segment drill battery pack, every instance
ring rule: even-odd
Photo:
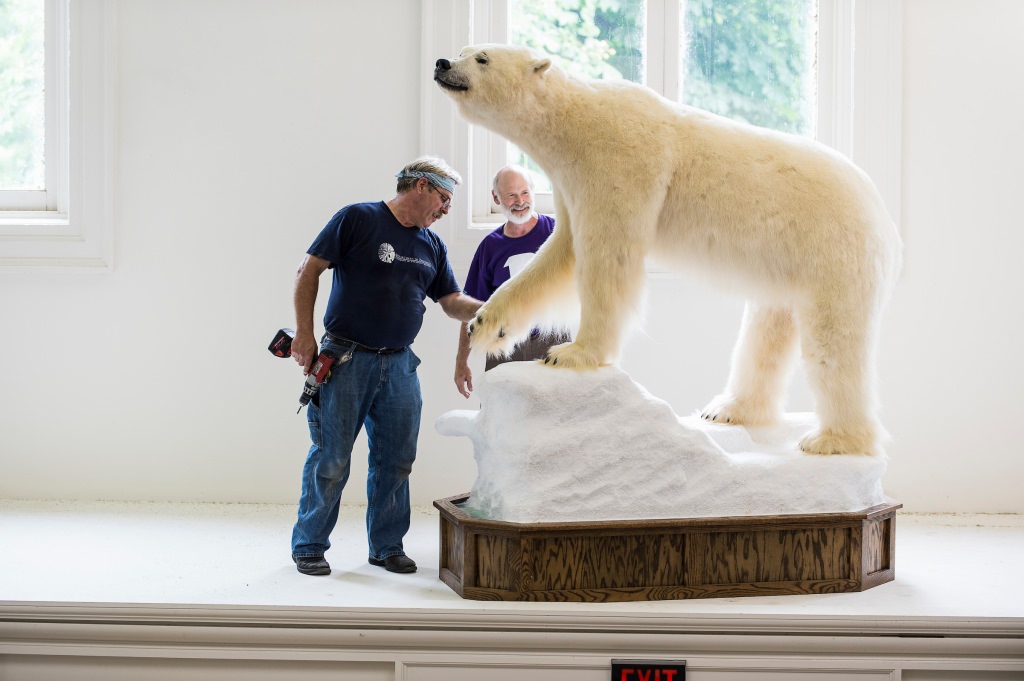
[[[286,358],[291,356],[291,346],[294,336],[294,330],[290,328],[282,328],[276,334],[267,349],[277,357]]]

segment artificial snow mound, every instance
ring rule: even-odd
[[[478,473],[464,509],[476,517],[522,523],[855,512],[885,502],[880,480],[887,466],[884,457],[805,455],[796,443],[816,425],[813,414],[788,414],[783,424],[769,429],[711,424],[695,416],[679,418],[666,402],[654,397],[619,368],[609,366],[593,371],[556,370],[537,362],[512,362],[486,372],[476,386],[482,409],[451,411],[440,416],[435,426],[442,435],[465,435],[473,440]]]

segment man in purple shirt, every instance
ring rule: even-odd
[[[492,188],[492,197],[507,219],[505,224],[484,237],[477,249],[470,267],[464,291],[475,299],[486,301],[498,287],[522,269],[554,230],[554,218],[536,213],[533,203],[533,179],[528,170],[518,166],[506,166],[496,173]],[[504,362],[543,359],[549,347],[572,340],[567,333],[552,333],[534,329],[530,337],[518,344],[508,357],[487,357],[485,371]],[[468,362],[470,349],[467,323],[462,323],[460,331],[454,379],[459,393],[468,398],[473,390],[472,375]]]

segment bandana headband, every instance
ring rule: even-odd
[[[423,171],[411,170],[406,170],[395,175],[396,178],[416,178],[414,179],[425,178],[433,185],[446,190],[450,193],[454,193],[456,182],[451,178],[436,173]]]

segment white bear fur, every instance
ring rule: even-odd
[[[530,49],[504,45],[467,46],[456,60],[438,59],[434,78],[469,122],[484,126],[518,145],[544,169],[554,186],[558,227],[530,264],[489,299],[471,326],[472,346],[493,355],[508,352],[539,321],[553,322],[552,315],[579,291],[580,325],[574,342],[552,348],[545,362],[560,368],[586,369],[617,362],[625,330],[640,304],[648,256],[670,265],[699,270],[743,293],[748,301],[725,392],[712,401],[701,415],[714,422],[761,426],[777,423],[782,414],[785,385],[799,346],[815,401],[819,427],[800,442],[801,449],[812,454],[878,454],[884,432],[878,419],[873,357],[881,311],[900,268],[901,244],[896,228],[871,180],[842,155],[812,140],[748,125],[669,101],[643,86],[625,81],[585,81],[571,76]]]

